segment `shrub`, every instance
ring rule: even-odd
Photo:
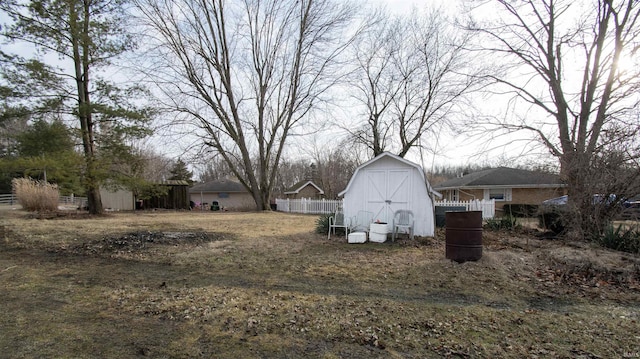
[[[485,228],[493,230],[510,229],[514,229],[520,227],[517,223],[517,219],[515,217],[507,215],[508,216],[504,216],[496,218],[491,218],[487,220],[484,226]]]
[[[606,228],[604,232],[597,240],[597,241],[601,246],[612,249],[636,254],[640,254],[640,232],[637,227],[633,227],[626,229],[620,224],[616,229],[612,224]]]
[[[324,214],[320,216],[319,217],[316,222],[316,233],[323,234],[328,234],[328,230],[329,218],[334,214]]]
[[[28,178],[17,178],[12,180],[12,186],[20,204],[26,211],[54,211],[58,209],[59,191],[57,185],[48,183],[43,181],[39,181]]]
[[[324,214],[319,217],[316,222],[316,233],[321,234],[328,234],[329,218],[333,216],[335,214],[332,213],[328,214]],[[336,234],[340,234],[344,235],[346,233],[345,232],[344,228],[336,228]]]
[[[565,233],[567,226],[566,227],[565,212],[557,208],[548,208],[541,211],[538,216],[539,224],[540,227],[551,231],[557,234],[561,234]]]

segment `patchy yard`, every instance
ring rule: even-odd
[[[444,259],[444,238],[426,238],[385,243],[347,244],[343,237],[327,238],[313,233],[316,217],[275,213],[163,212],[119,213],[97,218],[70,218],[34,219],[21,211],[2,211],[0,222],[0,303],[0,352],[13,358],[52,357],[252,358],[339,358],[512,357],[608,358],[640,356],[640,257],[590,247],[538,239],[528,234],[484,231],[485,251],[481,261],[459,264]]]

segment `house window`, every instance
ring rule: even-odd
[[[218,198],[228,198],[229,196],[229,194],[227,193],[222,192],[218,194]]]
[[[493,199],[496,201],[510,201],[512,200],[511,196],[512,192],[510,188],[494,188],[490,189],[485,189],[484,192],[484,199],[487,200]]]
[[[454,190],[450,190],[448,194],[448,200],[453,201],[458,201],[459,199],[459,190],[455,189]]]
[[[489,199],[494,199],[497,201],[504,201],[506,196],[505,197],[504,189],[490,189],[489,192]]]

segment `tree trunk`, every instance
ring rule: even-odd
[[[93,126],[89,84],[89,45],[82,35],[89,33],[90,16],[89,7],[90,3],[84,0],[83,5],[83,13],[82,30],[77,22],[79,13],[78,15],[74,6],[70,6],[70,22],[72,37],[72,43],[75,75],[78,100],[78,115],[81,127],[82,138],[85,161],[85,188],[87,192],[88,209],[91,214],[102,214],[103,210],[99,188],[99,182],[97,175]]]
[[[609,193],[598,193],[601,189],[600,183],[593,183],[603,179],[598,174],[593,172],[599,169],[592,169],[592,161],[593,155],[589,155],[584,153],[580,154],[576,152],[570,152],[561,156],[561,175],[568,186],[568,193],[567,210],[564,214],[563,218],[569,230],[567,234],[569,238],[576,240],[588,240],[601,235],[610,223],[611,218],[606,215],[607,211],[602,211],[600,207],[607,207],[605,202],[598,202],[597,194],[606,195]]]
[[[91,188],[87,187],[87,193],[88,209],[89,213],[94,214],[102,214],[103,212],[101,197],[100,193],[99,188]]]
[[[252,196],[254,200],[256,207],[256,211],[261,211],[270,210],[270,199],[268,194],[262,193],[262,191],[258,189],[254,189],[253,191],[252,189]]]

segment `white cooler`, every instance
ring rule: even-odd
[[[348,235],[348,243],[365,243],[367,238],[366,237],[366,233],[364,232],[353,232]]]
[[[375,242],[380,243],[385,242],[387,238],[387,234],[389,233],[388,227],[386,223],[371,223],[370,226],[369,239],[371,242]]]

